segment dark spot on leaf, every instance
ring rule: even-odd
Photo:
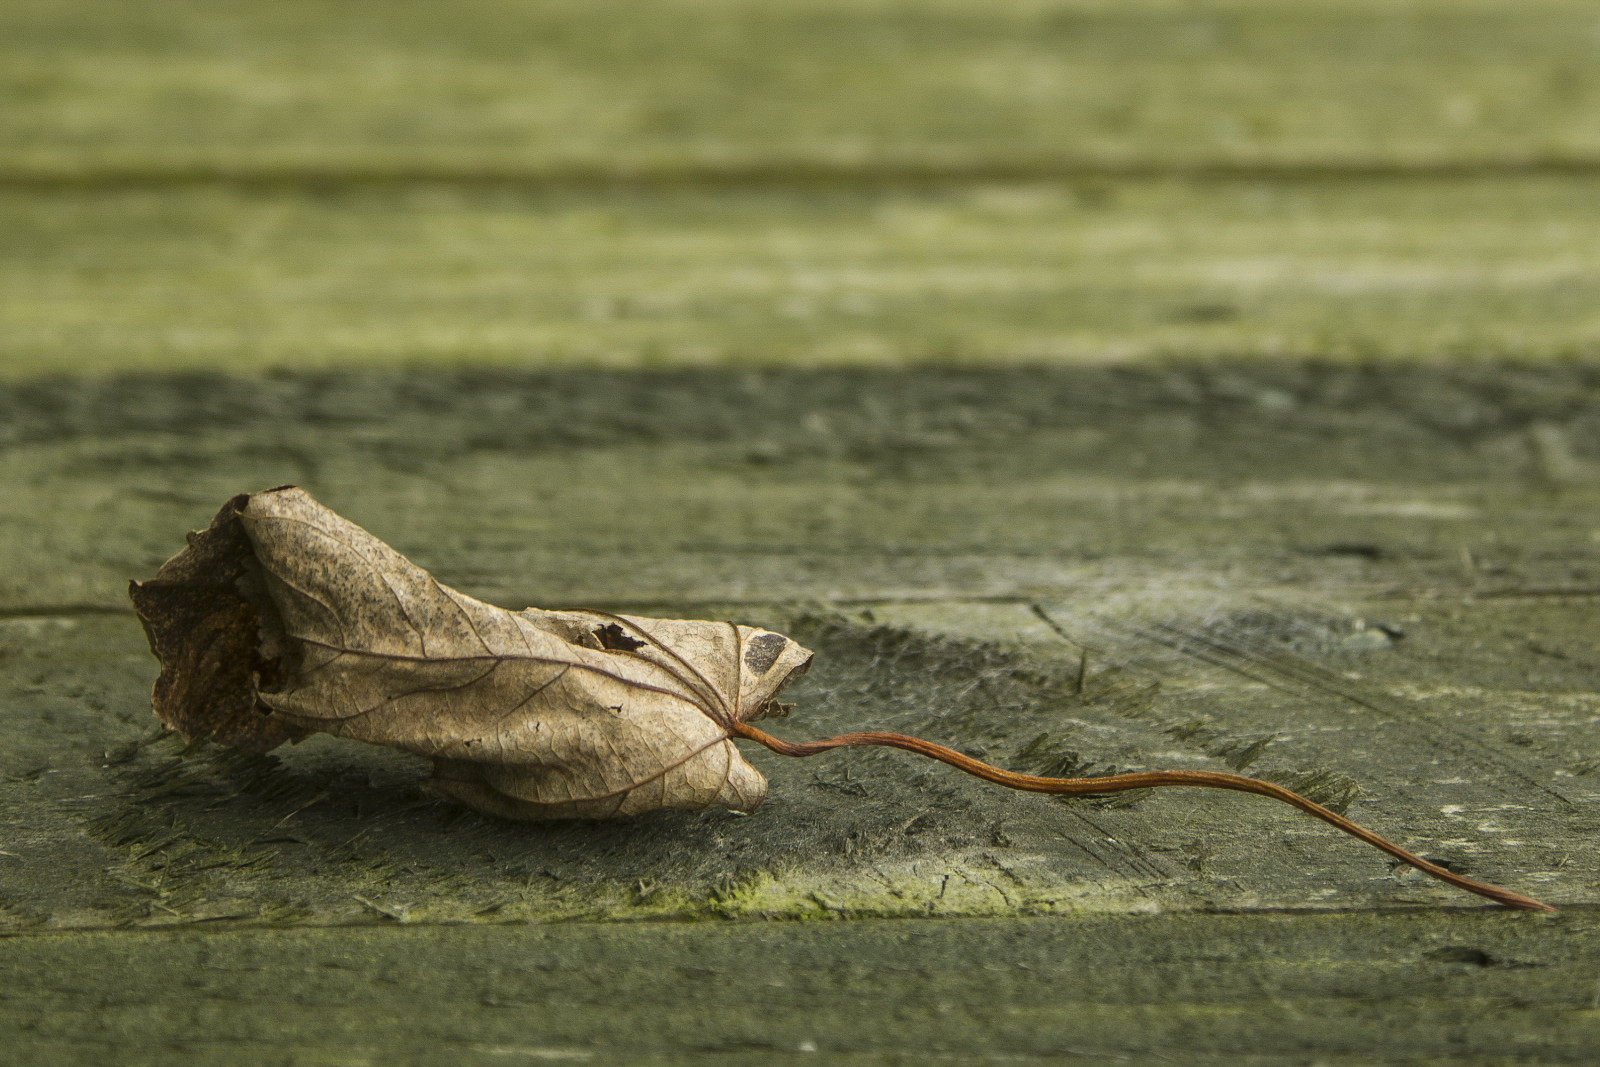
[[[779,657],[788,642],[787,638],[777,633],[764,633],[750,639],[743,657],[745,665],[751,670],[759,674],[768,671]]]

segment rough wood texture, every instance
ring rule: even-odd
[[[118,1062],[136,1067],[198,1062],[399,1063],[444,1067],[514,1063],[1058,1063],[1178,1062],[1202,1065],[1591,1063],[1600,1032],[1593,1003],[1593,959],[1600,946],[1593,916],[1419,915],[1402,924],[1389,914],[1206,916],[805,924],[669,924],[88,934],[0,940],[0,983],[12,993],[0,1002],[0,1030],[26,1031],[30,1065]],[[128,982],[129,974],[171,975],[171,983]],[[102,967],[62,966],[93,953]]]
[[[154,672],[134,619],[117,607],[122,576],[147,570],[232,487],[304,480],[463,588],[506,603],[563,601],[722,616],[781,626],[820,652],[783,730],[796,738],[873,725],[938,737],[1014,768],[1057,773],[1164,765],[1246,769],[1308,790],[1435,859],[1569,907],[1553,927],[1516,927],[1549,953],[1595,898],[1598,766],[1591,638],[1597,447],[1588,371],[1450,373],[1302,368],[749,376],[438,376],[176,380],[14,387],[5,393],[20,441],[8,447],[4,687],[5,923],[13,934],[114,927],[266,927],[649,917],[829,918],[1056,915],[1069,929],[1087,916],[1319,913],[1356,916],[1447,949],[1509,959],[1469,937],[1486,920],[1470,905],[1314,823],[1250,797],[1171,794],[1101,805],[1006,793],[889,751],[802,762],[751,753],[773,781],[773,801],[754,817],[688,813],[537,829],[462,813],[419,793],[420,769],[399,756],[316,738],[272,760],[178,748],[150,730],[146,690]],[[1580,1048],[1582,990],[1574,985],[1537,1040],[1547,1051]],[[1426,967],[1411,978],[1440,997],[1420,1008],[1441,1028],[1459,1005]],[[1309,927],[1284,918],[1239,932],[1265,945]],[[53,947],[92,970],[103,936]],[[1148,981],[1127,970],[1105,997],[1123,1003]]]
[[[43,921],[102,922],[128,907],[156,921],[174,917],[136,889],[173,859],[156,837],[263,853],[243,874],[221,861],[179,885],[209,915],[308,903],[314,913],[356,914],[351,869],[320,858],[351,836],[394,876],[398,903],[460,918],[491,904],[522,914],[572,910],[541,872],[570,850],[585,915],[630,909],[640,879],[645,910],[720,908],[730,879],[752,912],[808,914],[836,899],[866,913],[981,912],[1027,907],[1306,905],[1444,898],[1433,886],[1388,881],[1377,858],[1265,803],[1230,797],[1160,797],[1106,809],[1003,794],[894,753],[846,754],[800,765],[757,754],[784,783],[757,819],[686,816],[594,830],[533,832],[414,803],[413,772],[397,758],[318,740],[287,752],[283,764],[174,759],[169,741],[145,743],[150,662],[121,602],[123,578],[149,570],[233,488],[301,481],[458,587],[500,603],[639,605],[781,625],[822,653],[788,728],[796,737],[878,726],[946,740],[1023,769],[1191,764],[1321,781],[1330,798],[1360,786],[1360,815],[1441,857],[1565,902],[1592,892],[1596,739],[1585,621],[1592,610],[1596,430],[1586,374],[1568,369],[1510,377],[1288,368],[1253,378],[1221,369],[1190,372],[1022,372],[901,375],[664,376],[632,387],[588,376],[297,380],[293,402],[272,407],[273,385],[245,380],[110,386],[79,431],[63,413],[47,440],[11,448],[5,596],[16,657],[54,665],[50,684],[12,668],[27,714],[12,718],[10,796],[60,798],[26,910],[50,899]],[[86,834],[125,848],[131,882],[50,875]],[[67,722],[115,761],[78,769],[59,747]],[[634,840],[658,861],[629,856],[625,878],[596,857]],[[205,429],[182,398],[205,394],[231,429]],[[101,677],[103,711],[61,693]],[[226,401],[253,393],[264,410],[232,417]],[[324,827],[313,842],[270,843],[309,823]],[[32,714],[66,717],[51,730],[34,726]]]

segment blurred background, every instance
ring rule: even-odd
[[[0,15],[0,373],[14,378],[65,373],[459,364],[558,366],[1049,364],[1183,357],[1450,360],[1584,359],[1600,352],[1600,13],[1589,0],[577,0],[267,0],[263,2],[10,0]]]

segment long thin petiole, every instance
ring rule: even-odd
[[[1556,911],[1553,906],[1492,884],[1466,878],[1417,855],[1297,793],[1267,781],[1229,773],[1188,770],[1149,771],[1090,778],[1057,778],[1037,776],[1003,770],[939,744],[904,734],[873,731],[855,732],[810,742],[789,742],[743,722],[735,722],[732,729],[737,735],[759,743],[785,756],[807,757],[837,748],[855,746],[885,746],[907,750],[948,764],[973,775],[1013,789],[1065,795],[1084,795],[1153,787],[1184,786],[1226,789],[1257,794],[1279,800],[1326,822],[1339,829],[1444,882],[1514,909]]]

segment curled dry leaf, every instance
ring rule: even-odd
[[[739,754],[734,738],[753,740],[781,754],[804,757],[846,746],[875,745],[906,749],[1010,788],[1069,795],[1180,785],[1246,791],[1288,803],[1452,885],[1520,909],[1553,910],[1537,900],[1459,875],[1423,859],[1289,789],[1257,779],[1209,771],[1151,771],[1092,778],[1047,778],[1002,770],[930,741],[896,733],[864,731],[806,743],[779,739],[751,723],[787,710],[774,698],[811,663],[812,653],[783,634],[733,623],[656,619],[585,610],[503,610],[448,588],[382,542],[291,486],[233,498],[152,580],[131,584],[131,596],[162,669],[151,699],[160,721],[184,734],[260,752],[319,731],[395,747],[433,759],[432,791],[491,814],[517,819],[608,817],[668,808],[753,810],[765,799],[766,779]]]
[[[772,713],[775,693],[810,664],[811,652],[778,633],[726,623],[639,618],[592,611],[506,611],[455,591],[296,487],[233,498],[152,581],[132,584],[132,597],[164,670],[153,694],[156,715],[183,734],[259,751],[318,731],[395,747],[434,759],[432,791],[496,815],[524,819],[629,815],[662,808],[754,810],[764,798],[767,783],[731,741],[734,724]]]

